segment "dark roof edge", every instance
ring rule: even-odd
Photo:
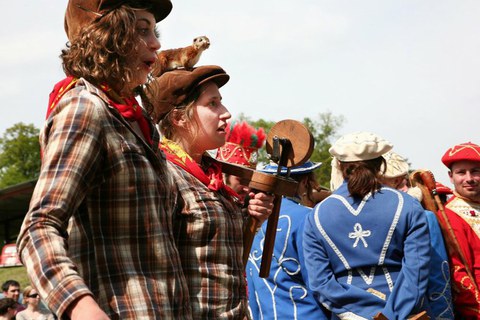
[[[24,192],[32,189],[36,185],[37,179],[32,180],[28,181],[22,183],[7,187],[3,189],[0,189],[0,200],[16,195],[16,194]]]

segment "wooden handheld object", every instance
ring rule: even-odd
[[[419,313],[411,316],[406,319],[408,320],[427,320],[431,318],[428,316],[426,311],[423,311]],[[389,319],[382,314],[383,313],[378,313],[377,315],[372,318],[375,320],[387,320]]]
[[[264,278],[268,277],[272,256],[282,196],[295,196],[298,188],[298,183],[289,177],[289,169],[294,166],[298,166],[308,161],[313,151],[313,137],[309,130],[300,122],[293,120],[282,120],[273,126],[267,136],[266,143],[266,150],[272,160],[278,164],[279,170],[274,175],[261,172],[245,167],[225,162],[219,161],[222,165],[222,172],[239,177],[242,184],[256,190],[275,195],[273,211],[268,220],[267,228],[262,257],[260,272],[260,277]],[[244,234],[244,250],[243,259],[244,265],[246,265],[255,234],[260,222],[253,218],[250,218]],[[281,167],[287,167],[287,173],[284,177],[280,175]]]

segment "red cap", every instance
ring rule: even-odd
[[[468,143],[463,143],[449,148],[443,156],[441,160],[449,169],[453,163],[462,160],[476,161],[480,162],[480,146],[477,145],[470,142],[466,142]]]
[[[233,121],[228,124],[226,129],[227,133],[227,141],[224,146],[219,148],[217,154],[217,159],[231,163],[241,165],[252,168],[255,168],[258,160],[257,150],[262,146],[266,138],[266,136],[263,128],[256,129],[250,125],[246,121],[238,122]]]

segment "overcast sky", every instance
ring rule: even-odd
[[[214,0],[176,0],[171,15],[158,25],[163,49],[175,48],[190,45],[194,36],[205,35],[210,38],[211,46],[202,56],[198,65],[215,64],[222,66],[231,76],[230,82],[221,90],[225,103],[234,117],[242,113],[254,120],[261,118],[268,120],[318,118],[319,113],[329,112],[345,118],[340,134],[356,131],[371,131],[394,143],[394,151],[409,159],[414,169],[430,169],[438,181],[449,185],[447,172],[439,160],[447,148],[455,144],[470,141],[480,144],[480,124],[478,106],[480,99],[480,6],[479,0],[396,0],[355,1],[337,0],[248,0],[236,1]],[[54,84],[63,78],[59,55],[67,40],[63,28],[63,18],[66,0],[2,1],[2,15],[0,33],[0,97],[3,103],[0,125],[0,134],[19,121],[42,128],[48,96]]]

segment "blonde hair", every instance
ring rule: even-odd
[[[25,287],[23,291],[23,295],[24,297],[28,296],[33,289],[33,287],[29,285]]]
[[[23,295],[24,299],[23,303],[26,304],[28,304],[28,300],[25,300],[25,298],[27,298],[34,289],[32,286],[29,285],[25,287],[23,291]]]
[[[198,128],[198,124],[195,120],[194,113],[195,108],[194,107],[196,102],[200,96],[202,91],[203,90],[199,90],[206,85],[203,85],[195,90],[186,98],[184,103],[178,106],[176,106],[165,115],[163,119],[159,123],[159,128],[162,135],[168,139],[175,141],[179,141],[178,130],[178,126],[175,124],[178,119],[184,117],[187,121],[194,129]]]

